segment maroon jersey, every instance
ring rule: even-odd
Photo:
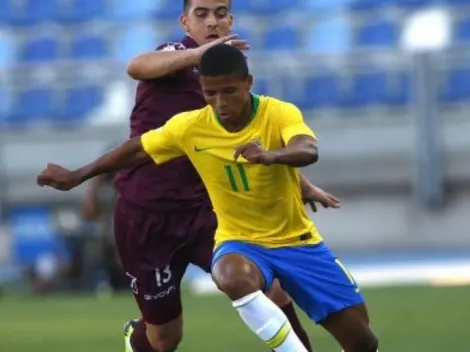
[[[185,210],[208,204],[209,200],[202,182],[196,171],[186,157],[182,157],[161,165],[157,165],[151,160],[133,166],[118,173],[114,182],[117,190],[128,202],[150,210],[159,211]],[[197,67],[189,67],[174,74],[153,80],[138,82],[135,106],[131,116],[131,137],[139,136],[148,131],[162,126],[174,115],[182,112],[199,109],[206,105],[200,86]],[[181,42],[168,43],[161,46],[156,50],[180,50],[197,47],[197,42],[186,36]]]

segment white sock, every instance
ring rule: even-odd
[[[268,345],[272,349],[277,352],[308,352],[292,329],[285,314],[268,298],[261,292],[261,291],[257,291],[233,302],[233,306],[236,308],[246,325]]]

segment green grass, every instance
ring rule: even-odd
[[[125,320],[138,316],[133,299],[128,294],[101,301],[91,296],[67,296],[51,297],[46,299],[32,298],[6,297],[0,301],[0,350],[11,352],[39,351],[44,352],[108,352],[123,351],[121,328]],[[460,351],[468,350],[470,343],[470,287],[436,288],[418,287],[369,290],[365,292],[368,301],[374,327],[381,340],[381,352],[427,352]],[[242,323],[227,300],[223,296],[193,297],[186,294],[184,301],[185,317],[185,339],[181,348],[181,352],[210,352],[214,351],[235,352],[268,351]],[[305,319],[305,323],[315,347],[320,351],[340,352],[340,348],[334,342],[321,328],[316,327]]]

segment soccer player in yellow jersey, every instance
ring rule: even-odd
[[[52,164],[38,178],[38,184],[68,190],[94,176],[121,168],[150,156],[158,164],[186,155],[198,171],[208,191],[218,222],[213,260],[212,276],[219,288],[230,298],[246,325],[275,351],[286,352],[307,351],[292,331],[283,312],[263,294],[277,277],[282,286],[308,315],[332,334],[346,352],[377,352],[378,340],[369,327],[369,320],[363,297],[350,273],[324,243],[314,224],[308,217],[303,204],[299,184],[299,167],[315,163],[318,158],[316,136],[303,121],[301,112],[294,105],[269,97],[260,97],[250,93],[253,80],[242,52],[229,45],[222,44],[209,49],[202,57],[199,68],[201,83],[208,107],[176,115],[162,127],[132,139],[87,166],[72,172]]]

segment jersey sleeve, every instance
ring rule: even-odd
[[[301,112],[295,105],[291,104],[286,104],[283,110],[283,113],[279,116],[280,120],[280,129],[281,135],[283,142],[287,145],[292,138],[299,135],[306,135],[316,139],[316,135],[311,129],[304,121],[303,116]]]
[[[178,114],[169,120],[161,127],[149,131],[141,135],[141,142],[144,150],[157,164],[161,164],[171,160],[185,155],[183,144],[183,132],[184,130],[183,121]]]

